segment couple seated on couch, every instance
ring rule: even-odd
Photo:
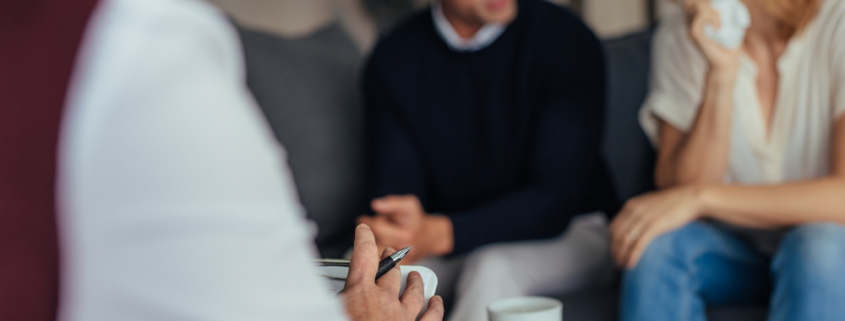
[[[753,19],[742,50],[727,50],[702,36],[704,24],[719,25],[719,18],[704,0],[686,0],[686,15],[667,18],[657,35],[652,92],[641,114],[644,127],[660,149],[656,178],[660,191],[630,200],[608,229],[595,211],[606,186],[599,149],[604,93],[602,53],[596,38],[575,17],[541,0],[443,0],[398,28],[374,53],[365,78],[370,114],[376,216],[359,226],[343,304],[323,291],[309,261],[312,250],[287,168],[243,82],[243,66],[234,29],[206,1],[193,0],[41,0],[32,5],[6,5],[0,14],[11,28],[0,33],[0,43],[19,52],[0,51],[1,129],[0,225],[3,229],[1,290],[0,319],[27,320],[202,319],[271,320],[413,320],[422,305],[421,279],[410,275],[407,293],[399,300],[400,275],[395,269],[376,283],[377,241],[384,247],[416,246],[410,261],[427,262],[441,272],[462,269],[453,319],[473,320],[494,297],[568,290],[604,281],[611,256],[626,269],[622,314],[624,320],[703,320],[703,305],[771,300],[771,320],[835,320],[844,315],[845,281],[839,274],[845,264],[844,201],[845,186],[845,2],[840,0],[745,0]],[[442,301],[435,297],[423,321],[442,320]],[[493,243],[546,238],[538,241],[481,247]]]
[[[443,0],[397,27],[374,51],[366,70],[365,85],[370,130],[373,215],[358,220],[371,226],[381,247],[415,247],[407,262],[429,266],[439,274],[444,298],[455,292],[450,320],[485,320],[485,306],[493,300],[510,296],[570,291],[608,281],[612,259],[627,270],[623,283],[622,320],[703,320],[705,304],[727,304],[771,300],[771,320],[831,320],[845,313],[839,301],[845,298],[845,283],[838,275],[845,262],[845,203],[838,200],[845,192],[845,123],[840,119],[845,106],[845,44],[845,2],[836,0],[744,0],[753,20],[741,49],[730,50],[703,36],[705,24],[720,25],[720,17],[707,0],[686,0],[683,13],[665,18],[656,35],[651,92],[641,112],[643,127],[659,151],[655,180],[660,191],[631,199],[608,228],[603,215],[594,212],[611,208],[599,202],[608,191],[600,150],[604,113],[604,66],[600,44],[586,26],[565,10],[539,0]]]

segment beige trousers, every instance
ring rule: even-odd
[[[496,300],[515,296],[560,294],[609,283],[614,275],[610,255],[606,218],[600,212],[576,216],[563,234],[551,239],[495,244],[482,247],[465,256],[450,258],[430,258],[415,264],[429,267],[438,275],[439,283],[437,291],[448,302],[451,298],[454,303],[447,321],[487,321],[486,305]]]

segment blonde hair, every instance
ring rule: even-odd
[[[782,37],[788,38],[803,30],[814,18],[820,6],[821,0],[758,0],[757,2],[771,15],[780,21],[781,26],[779,31]]]

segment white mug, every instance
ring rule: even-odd
[[[562,321],[563,317],[563,305],[559,300],[543,297],[514,297],[499,300],[489,304],[487,308],[489,321]]]

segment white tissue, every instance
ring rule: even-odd
[[[749,12],[746,6],[739,0],[711,0],[711,6],[719,12],[721,25],[718,29],[708,23],[704,26],[704,32],[705,36],[714,40],[719,43],[724,47],[730,49],[737,49],[742,43],[744,39],[746,30],[751,25],[751,20]]]

